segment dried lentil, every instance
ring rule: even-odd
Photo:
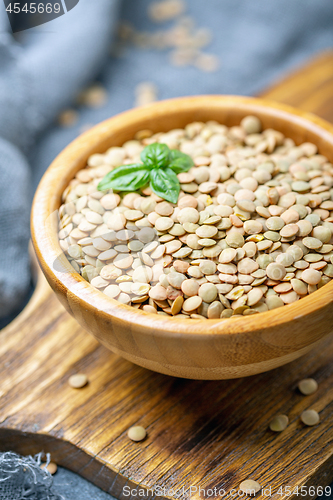
[[[298,387],[300,391],[303,395],[310,395],[317,391],[318,387],[318,386],[317,382],[313,379],[311,378],[307,378],[309,379],[305,379],[301,380],[298,384]]]
[[[68,380],[69,385],[74,388],[82,388],[88,384],[88,377],[84,374],[82,374],[78,373],[71,376]]]
[[[253,314],[291,303],[325,285],[333,276],[332,238],[333,204],[330,199],[332,186],[333,166],[325,157],[317,155],[317,148],[310,143],[296,147],[279,132],[263,131],[257,116],[243,118],[240,127],[227,128],[214,122],[189,124],[185,128],[159,134],[144,130],[121,147],[112,147],[104,154],[94,154],[89,158],[87,167],[79,171],[64,192],[60,215],[59,233],[60,245],[76,271],[104,294],[125,304],[133,304],[144,311],[190,318],[214,318]],[[96,186],[103,176],[117,166],[137,162],[144,146],[154,142],[163,142],[192,156],[195,164],[188,173],[177,174],[182,188],[177,205],[165,201],[146,188],[139,193],[116,194],[96,191]],[[145,82],[139,86],[144,100],[151,99],[151,85]]]
[[[303,423],[308,426],[313,426],[319,423],[320,419],[318,412],[314,411],[316,410],[307,410],[303,411],[300,418]]]
[[[256,481],[249,479],[240,483],[239,488],[242,491],[247,495],[251,495],[253,494],[255,495],[261,488],[260,484]]]
[[[281,414],[276,416],[271,420],[271,421],[269,425],[270,430],[274,431],[275,432],[281,432],[286,429],[289,423],[289,419],[287,415]]]
[[[141,441],[145,439],[147,435],[147,433],[144,427],[140,426],[134,426],[130,428],[129,427],[127,434],[130,440],[137,442]]]

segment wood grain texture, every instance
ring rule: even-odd
[[[63,190],[76,171],[86,165],[87,158],[94,152],[103,152],[112,145],[120,145],[134,136],[140,130],[149,128],[155,132],[182,127],[194,120],[206,121],[214,119],[229,126],[239,124],[242,118],[250,114],[257,115],[261,120],[264,128],[275,128],[294,140],[298,144],[308,141],[316,144],[320,152],[333,162],[333,126],[317,117],[296,109],[266,100],[232,96],[201,96],[175,99],[132,110],[107,120],[73,141],[55,160],[44,175],[35,195],[31,220],[33,244],[43,271],[48,281],[62,303],[81,325],[112,351],[139,365],[164,374],[194,379],[229,379],[251,375],[269,370],[296,359],[313,348],[319,340],[330,334],[333,320],[333,281],[312,294],[292,304],[257,315],[239,317],[231,319],[191,320],[156,315],[120,303],[96,289],[75,271],[59,247],[58,237],[57,212]]]
[[[280,485],[321,484],[330,480],[330,462],[332,454],[331,420],[333,367],[331,363],[333,344],[327,342],[302,360],[262,375],[230,381],[190,381],[160,375],[138,367],[114,355],[88,335],[58,302],[42,277],[28,307],[16,321],[2,332],[1,354],[0,449],[13,449],[24,454],[40,451],[51,452],[54,461],[77,472],[120,499],[123,485],[148,487],[161,486],[168,488],[195,486],[205,488],[221,487],[227,491],[235,487],[247,476],[276,491]],[[270,419],[279,412],[288,414],[291,422],[285,433],[276,436],[267,429]],[[319,391],[312,396],[304,397],[296,390],[297,380],[312,375],[319,383]],[[321,424],[313,428],[305,428],[298,417],[305,408],[313,408],[320,412]],[[127,429],[136,423],[147,427],[148,437],[143,443],[131,443],[126,436]],[[84,389],[76,390],[69,387],[67,379],[76,372],[87,373],[90,383]]]
[[[15,321],[1,332],[0,353],[0,449],[28,454],[40,451],[51,452],[54,461],[77,472],[120,499],[125,499],[123,487],[128,486],[139,489],[197,487],[223,489],[228,492],[246,478],[256,479],[265,488],[271,486],[273,500],[287,498],[277,493],[280,486],[327,485],[333,478],[332,412],[333,408],[333,343],[327,336],[315,349],[300,360],[266,373],[242,379],[218,381],[191,381],[162,375],[139,367],[113,354],[85,332],[64,309],[40,273],[35,293],[27,307]],[[290,424],[282,434],[274,434],[267,429],[269,420],[278,413],[289,414]],[[298,379],[313,376],[319,383],[319,390],[311,396],[303,397],[296,388]],[[299,414],[309,407],[320,412],[321,423],[313,428],[306,427],[299,421]],[[126,436],[127,428],[135,424],[146,426],[148,438],[140,443],[132,443]],[[69,375],[82,371],[89,376],[89,385],[80,390],[71,389],[67,382]],[[206,495],[193,491],[176,494],[162,494],[161,497],[203,499]],[[149,497],[159,497],[150,492]],[[228,493],[222,497],[232,498]],[[329,118],[333,121],[333,110]],[[210,498],[221,498],[213,494]],[[289,80],[286,87],[292,86]],[[256,498],[264,497],[259,493]]]
[[[282,81],[277,83],[265,92],[265,97],[280,102],[294,106],[305,111],[314,113],[331,122],[333,122],[333,51],[328,51],[311,60],[306,66],[300,68]]]

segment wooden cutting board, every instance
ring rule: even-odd
[[[317,490],[307,490],[311,486],[326,486],[333,480],[333,443],[332,420],[333,398],[333,342],[328,339],[307,356],[276,370],[249,378],[227,381],[192,381],[170,377],[148,371],[118,357],[101,346],[72,319],[59,303],[39,271],[37,288],[30,302],[20,316],[0,333],[0,449],[16,451],[24,455],[42,451],[51,452],[53,461],[80,474],[119,499],[141,496],[146,488],[150,497],[193,498],[230,498],[242,480],[249,478],[256,480],[267,490],[257,494],[256,498],[268,496],[270,486],[272,499],[283,499],[297,487],[304,498],[314,497]],[[265,93],[267,97],[298,106],[333,121],[333,52],[323,55]],[[275,434],[268,430],[269,420],[279,412],[289,415],[290,425],[283,433]],[[297,391],[297,381],[305,377],[313,377],[319,382],[319,390],[313,395],[304,397]],[[314,427],[304,427],[299,418],[301,411],[311,407],[320,413],[321,423]],[[127,429],[134,424],[144,425],[148,432],[147,440],[134,444],[126,437]],[[89,376],[89,383],[83,390],[72,389],[67,383],[69,376],[81,371]]]

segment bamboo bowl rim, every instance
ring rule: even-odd
[[[316,135],[332,149],[331,162],[333,158],[333,126],[312,114],[301,111],[289,106],[264,99],[235,96],[210,95],[204,96],[184,97],[162,101],[143,107],[124,112],[104,121],[78,137],[63,150],[47,169],[36,191],[33,203],[31,217],[31,228],[33,244],[43,271],[52,286],[71,298],[73,302],[95,313],[106,322],[117,321],[132,327],[137,324],[149,331],[153,331],[155,336],[179,336],[183,334],[194,339],[199,335],[228,335],[242,333],[247,335],[256,330],[274,326],[287,327],[293,320],[324,308],[333,301],[333,280],[315,292],[293,303],[280,308],[254,315],[234,318],[200,320],[196,319],[170,318],[147,312],[120,303],[108,297],[95,288],[73,269],[60,247],[57,236],[55,211],[59,208],[61,195],[68,182],[81,167],[83,156],[85,159],[94,152],[104,152],[100,147],[114,129],[122,129],[135,123],[140,131],[140,122],[149,119],[152,113],[157,118],[169,113],[172,107],[176,107],[177,111],[193,111],[214,106],[226,109],[238,108],[245,114],[255,114],[259,112],[263,115],[290,122],[290,127],[299,126]]]

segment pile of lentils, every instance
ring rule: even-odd
[[[107,296],[146,312],[185,318],[204,319],[227,318],[267,311],[292,303],[324,286],[333,278],[333,166],[312,142],[298,145],[278,131],[271,129],[262,130],[261,120],[254,116],[246,116],[238,126],[228,127],[214,121],[189,123],[185,128],[156,134],[144,129],[121,147],[112,147],[103,154],[94,154],[88,159],[87,166],[78,172],[63,193],[63,203],[60,209],[59,239],[61,247],[76,271]],[[120,194],[97,190],[97,185],[105,175],[117,166],[140,162],[140,154],[144,147],[155,142],[163,143],[193,157],[194,165],[188,172],[178,174],[181,189],[177,205],[165,201],[146,188],[138,192]]]

